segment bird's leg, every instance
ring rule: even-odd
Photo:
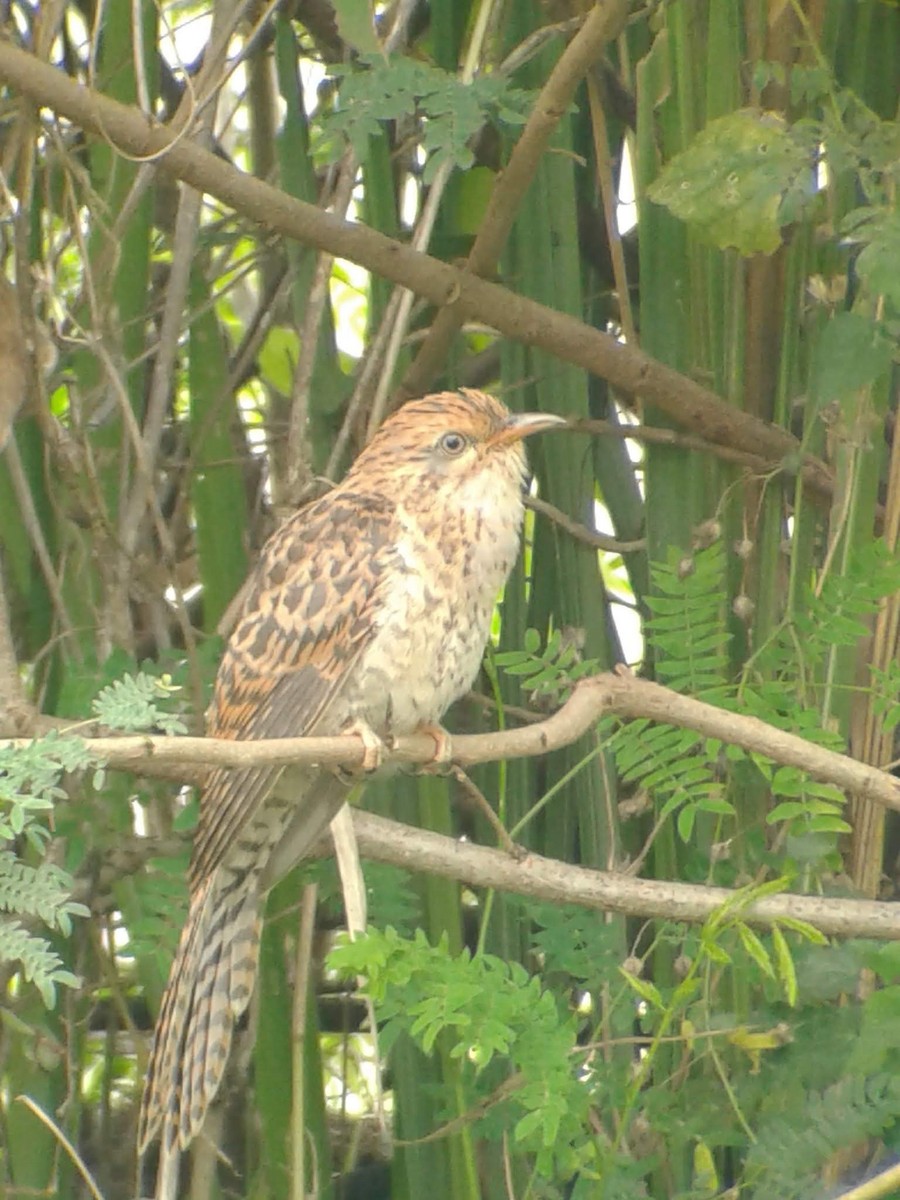
[[[364,753],[361,768],[363,772],[370,773],[378,769],[382,764],[386,749],[384,742],[362,718],[356,718],[344,731],[344,735],[354,735],[360,738],[363,744]]]
[[[452,761],[452,739],[448,731],[438,724],[433,722],[428,722],[419,726],[415,732],[431,736],[435,743],[435,754],[429,765],[446,766]]]

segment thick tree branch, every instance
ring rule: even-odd
[[[606,715],[629,719],[646,718],[691,730],[800,769],[813,777],[900,812],[900,782],[888,773],[774,727],[757,718],[723,709],[638,678],[622,668],[580,681],[569,700],[550,718],[521,728],[475,735],[459,735],[452,738],[452,761],[463,767],[502,759],[532,757],[572,744]],[[151,775],[164,772],[170,778],[173,768],[228,767],[314,763],[324,767],[360,767],[363,761],[362,741],[354,736],[271,739],[260,741],[235,741],[211,738],[126,736],[85,739],[91,751],[110,766]],[[434,741],[430,734],[418,734],[397,738],[388,761],[422,765],[433,761]],[[25,741],[12,739],[0,745],[25,745]]]
[[[643,398],[679,424],[706,438],[774,462],[794,463],[815,490],[830,495],[833,477],[821,461],[804,455],[792,434],[725,403],[720,397],[684,375],[580,321],[416,251],[363,225],[345,222],[241,171],[195,144],[150,121],[145,114],[85,88],[61,72],[7,42],[0,42],[0,79],[89,132],[103,137],[121,152],[143,160],[156,161],[160,169],[215,197],[265,228],[348,259],[423,296],[437,306],[453,308],[458,317],[479,319],[510,338],[541,348],[602,377],[623,395]]]
[[[519,856],[406,825],[354,807],[352,811],[356,838],[361,854],[369,860],[452,879],[473,887],[493,888],[532,898],[643,918],[700,923],[735,894],[727,889],[636,878],[628,874],[593,870],[529,853]],[[784,893],[755,901],[739,912],[742,919],[766,927],[786,917],[805,920],[829,936],[900,940],[900,905],[847,898],[812,896]],[[119,844],[95,876],[77,881],[73,897],[99,911],[114,903],[109,893],[113,882],[139,869],[151,858],[175,854],[184,844],[185,838],[133,838]],[[323,856],[332,852],[330,840],[324,840],[314,853]]]
[[[11,623],[7,605],[4,583],[2,561],[0,561],[0,722],[17,729],[22,728],[23,721],[30,713],[30,707],[25,689],[20,678],[14,647]]]
[[[395,822],[364,810],[353,810],[354,825],[361,855],[371,860],[454,879],[475,887],[490,887],[529,897],[639,917],[699,923],[735,895],[729,889],[635,878],[624,874],[587,869],[530,853],[521,858],[500,851]],[[739,912],[742,919],[766,927],[787,916],[806,921],[827,935],[900,940],[900,906],[890,903],[783,893],[755,901]]]

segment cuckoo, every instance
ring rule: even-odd
[[[244,607],[221,661],[207,718],[209,736],[236,739],[356,733],[363,739],[366,767],[376,765],[389,738],[425,729],[434,734],[437,755],[446,749],[440,721],[449,706],[469,689],[477,675],[491,626],[493,607],[518,555],[526,474],[523,438],[562,423],[560,416],[513,413],[489,394],[463,389],[409,402],[385,421],[338,486],[287,520],[266,543],[248,588]],[[189,876],[190,910],[162,1001],[145,1085],[139,1130],[139,1151],[161,1136],[157,1197],[172,1200],[177,1196],[179,1154],[198,1133],[223,1076],[235,1024],[249,1003],[256,978],[263,893],[274,881],[272,863],[283,871],[286,845],[293,861],[322,835],[348,793],[346,775],[310,766],[291,772],[291,789],[276,786],[282,768],[212,769],[204,786]]]

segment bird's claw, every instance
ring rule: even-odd
[[[363,759],[359,769],[363,772],[369,774],[379,769],[383,762],[386,751],[385,742],[362,720],[356,720],[346,729],[345,734],[359,737],[363,745]]]
[[[426,769],[437,769],[447,766],[452,762],[453,754],[452,737],[443,727],[436,723],[427,723],[420,727],[417,732],[431,737],[435,744],[435,752],[433,757],[426,765]]]

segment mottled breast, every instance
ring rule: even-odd
[[[470,688],[478,671],[489,634],[494,605],[517,557],[523,508],[518,478],[485,494],[456,494],[455,503],[419,510],[419,506],[398,504],[394,566],[376,617],[377,632],[357,665],[345,697],[352,712],[364,718],[376,731],[396,734],[410,732],[423,723],[438,722],[451,704]],[[444,507],[440,520],[433,520],[434,511]]]

